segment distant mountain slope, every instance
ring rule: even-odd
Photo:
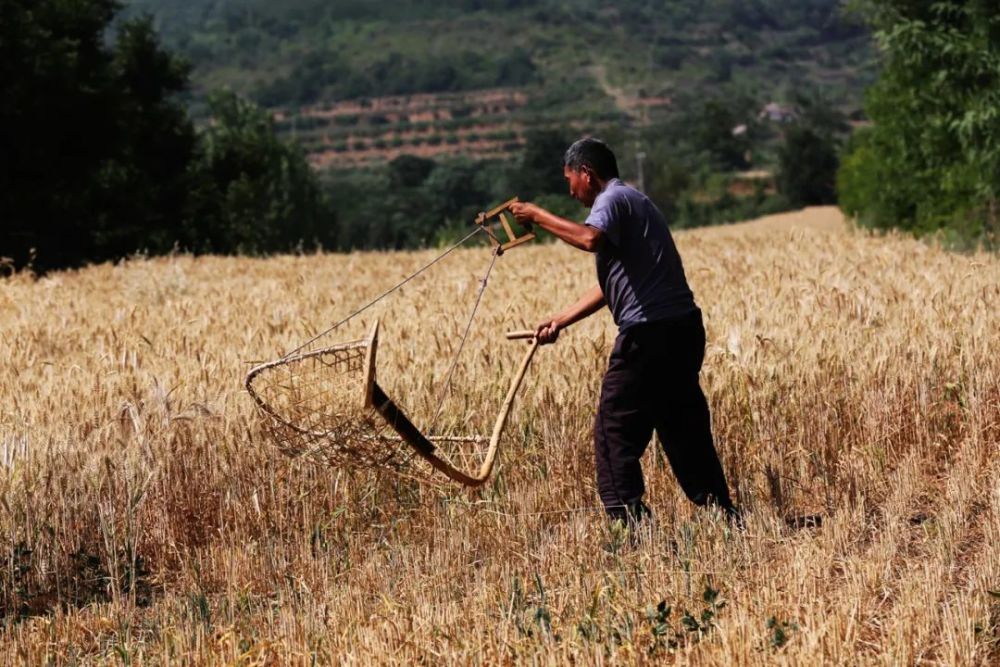
[[[534,89],[536,109],[561,109],[568,105],[599,113],[612,100],[662,96],[737,82],[750,88],[779,93],[807,85],[825,86],[836,98],[855,103],[871,73],[872,49],[861,23],[843,15],[839,0],[623,0],[613,5],[595,0],[384,0],[380,2],[300,0],[276,3],[259,0],[133,0],[129,13],[151,12],[168,43],[192,60],[199,89],[229,86],[271,106],[296,106],[324,101],[423,92],[443,92],[514,86]]]
[[[578,132],[646,126],[665,119],[672,111],[696,109],[706,98],[738,96],[764,102],[791,102],[801,93],[819,90],[846,114],[860,110],[863,87],[874,78],[874,53],[869,35],[858,21],[845,14],[838,0],[623,0],[613,5],[595,0],[421,0],[347,1],[292,0],[278,4],[256,0],[133,0],[127,14],[151,13],[167,44],[189,58],[194,66],[194,104],[208,91],[227,86],[276,111],[280,129],[300,140],[317,166],[344,168],[391,159],[397,155],[502,157],[520,149],[529,129],[573,126]]]

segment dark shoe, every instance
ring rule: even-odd
[[[604,508],[610,521],[620,521],[627,525],[640,524],[644,519],[652,517],[652,513],[648,506],[640,500],[626,504],[608,507]]]
[[[605,509],[610,520],[609,527],[611,539],[605,547],[607,551],[615,553],[626,543],[633,548],[639,545],[643,540],[643,536],[649,533],[649,524],[653,515],[650,509],[641,500],[629,504]]]
[[[642,500],[629,504],[626,508],[627,515],[630,521],[633,525],[637,525],[644,521],[652,518],[652,511]]]
[[[742,531],[746,528],[746,523],[743,514],[735,507],[731,505],[722,508],[725,519],[731,528]]]

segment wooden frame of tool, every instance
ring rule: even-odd
[[[515,197],[486,212],[479,212],[475,222],[484,229],[490,238],[492,244],[499,254],[535,239],[536,235],[532,231],[519,236],[515,233],[511,219],[507,215],[512,204],[519,202],[519,198]],[[506,242],[500,240],[492,228],[493,224],[498,222],[508,239]]]

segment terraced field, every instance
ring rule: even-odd
[[[402,154],[432,157],[461,154],[474,156],[478,159],[501,157],[517,151],[523,144],[523,123],[515,116],[527,102],[527,94],[517,89],[498,89],[471,93],[425,94],[406,96],[391,96],[302,108],[293,113],[279,110],[275,115],[277,129],[289,136],[294,136],[309,153],[311,163],[318,168],[352,168],[375,162],[390,160]]]
[[[286,137],[296,139],[307,151],[311,164],[320,169],[348,169],[391,160],[403,154],[432,158],[461,155],[478,159],[502,158],[518,152],[524,146],[524,130],[567,125],[554,118],[546,119],[545,115],[528,113],[529,94],[521,89],[508,88],[462,93],[425,94],[369,98],[274,112],[277,130]],[[670,98],[645,98],[623,101],[624,107],[615,106],[609,111],[608,120],[614,119],[626,109],[661,110],[670,106]],[[580,123],[570,123],[576,130],[585,127]]]

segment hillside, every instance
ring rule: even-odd
[[[168,45],[189,58],[194,66],[194,103],[207,91],[228,86],[280,112],[283,129],[303,142],[321,166],[354,166],[406,152],[428,156],[460,154],[490,157],[512,153],[523,143],[525,129],[572,125],[579,130],[643,126],[731,89],[754,96],[762,106],[768,102],[792,103],[797,95],[820,91],[848,114],[860,109],[862,89],[874,76],[873,48],[861,23],[845,14],[839,0],[675,1],[629,0],[611,5],[595,1],[451,0],[444,2],[413,0],[266,3],[259,0],[132,0],[129,13],[151,12]]]
[[[591,431],[598,385],[615,333],[607,312],[587,319],[538,352],[504,440],[498,472],[480,491],[425,487],[406,479],[312,465],[277,453],[240,383],[251,363],[288,351],[436,255],[436,251],[290,255],[262,259],[181,255],[95,266],[36,279],[24,274],[0,278],[0,334],[5,375],[0,387],[1,534],[5,536],[0,573],[0,663],[264,664],[682,663],[703,664],[996,664],[1000,657],[1000,456],[999,259],[989,254],[958,255],[894,234],[875,236],[848,228],[837,210],[824,207],[743,224],[676,233],[688,276],[706,317],[708,343],[702,382],[711,405],[714,431],[734,492],[747,513],[746,530],[732,532],[718,516],[692,508],[653,446],[643,460],[656,523],[634,549],[607,528],[596,508]],[[500,258],[447,401],[441,432],[487,432],[524,343],[505,342],[502,333],[534,322],[568,303],[594,281],[592,258],[562,245],[532,244]],[[423,425],[430,423],[444,374],[489,257],[483,246],[459,251],[320,345],[357,338],[375,316],[383,321],[378,382]],[[819,526],[796,530],[786,519],[819,516]]]

